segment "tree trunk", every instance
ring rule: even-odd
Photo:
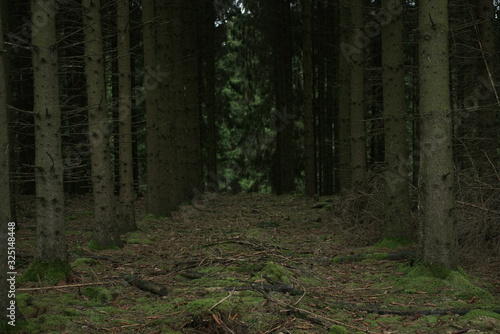
[[[408,156],[405,93],[404,73],[403,14],[395,16],[392,21],[382,27],[382,52],[384,117],[385,143],[385,213],[383,237],[388,238],[399,238],[412,239],[408,177]],[[394,0],[383,0],[381,5],[384,9],[394,5]],[[402,10],[403,0],[398,0],[397,4]]]
[[[120,229],[122,233],[136,230],[134,207],[133,166],[132,143],[132,100],[131,95],[132,89],[131,76],[130,45],[130,37],[129,0],[117,0],[117,38],[118,74],[118,96],[119,132],[119,175],[120,215],[121,227]]]
[[[304,182],[305,184],[305,192],[307,196],[314,196],[316,192],[315,150],[314,139],[314,123],[313,100],[313,82],[312,59],[312,0],[303,0],[302,5],[303,42],[303,64],[304,98],[304,154],[305,176]]]
[[[9,178],[10,162],[10,157],[8,129],[7,92],[7,75],[6,64],[7,52],[4,48],[4,41],[3,37],[4,31],[4,10],[6,7],[6,1],[0,1],[0,10],[0,197],[3,199],[0,202],[0,254],[2,254],[0,258],[0,291],[2,291],[0,298],[0,308],[2,312],[0,315],[0,325],[12,320],[6,316],[11,313],[8,308],[12,299],[7,295],[10,288],[10,283],[6,280],[11,277],[7,272],[14,272],[15,268],[9,268],[8,263],[8,258],[9,250],[8,239],[9,231],[15,237],[14,225],[10,224],[11,220],[10,203],[10,182]],[[13,315],[15,320],[15,309]]]
[[[219,177],[217,169],[217,130],[215,118],[216,105],[215,92],[215,26],[214,24],[216,15],[213,1],[209,0],[204,2],[208,7],[206,15],[201,14],[206,17],[205,22],[206,31],[205,40],[206,51],[204,55],[206,69],[205,72],[205,106],[207,121],[207,188],[208,191],[215,192],[219,192]]]
[[[448,35],[449,31],[447,1],[438,1],[424,0],[419,2],[420,8],[419,22],[420,34],[420,107],[421,123],[419,193],[419,203],[421,218],[421,224],[419,234],[419,256],[425,263],[441,265],[453,270],[458,268],[458,251],[454,212],[455,205],[453,156],[452,147],[452,113],[450,108]]]
[[[202,167],[199,98],[198,80],[197,47],[196,19],[197,17],[196,4],[194,0],[182,0],[181,27],[182,34],[181,39],[177,45],[182,49],[178,50],[182,53],[182,65],[180,75],[182,79],[184,89],[180,97],[182,116],[182,122],[179,128],[181,131],[178,135],[176,142],[179,148],[179,161],[181,161],[179,168],[179,173],[184,174],[182,184],[182,196],[177,204],[179,204],[183,201],[194,199],[195,194],[202,193],[204,188],[203,181],[203,171]]]
[[[162,204],[163,190],[167,188],[162,177],[166,172],[160,156],[165,147],[163,147],[161,132],[166,125],[162,124],[160,112],[160,92],[159,88],[160,84],[165,78],[163,74],[165,69],[160,69],[157,58],[157,47],[158,21],[157,14],[160,12],[154,0],[143,0],[142,20],[144,25],[143,36],[144,59],[145,75],[143,84],[146,98],[145,103],[146,112],[147,176],[148,193],[147,194],[147,209],[149,213],[161,216],[170,216],[170,210],[166,210],[166,206]]]
[[[290,35],[287,30],[290,23],[290,9],[286,2],[277,1],[271,4],[272,11],[274,14],[274,32],[272,32],[273,40],[275,79],[274,83],[275,95],[275,116],[276,144],[274,171],[274,189],[277,194],[291,193],[295,188],[294,179],[294,160],[292,159],[293,141],[293,128],[294,122],[292,121],[294,117],[292,95],[292,71],[291,46]]]
[[[37,246],[35,258],[44,262],[67,261],[67,250],[65,236],[63,173],[61,142],[61,114],[59,96],[58,59],[55,22],[56,6],[55,0],[50,0],[43,3],[34,0],[31,6],[33,27],[37,27],[32,32],[34,83],[35,147],[35,173],[37,204]],[[55,9],[50,11],[46,10],[44,6]]]
[[[481,22],[480,27],[480,47],[482,54],[481,68],[479,78],[483,89],[479,95],[481,98],[480,104],[481,106],[479,124],[479,130],[481,141],[479,147],[492,161],[497,155],[498,140],[497,121],[500,100],[495,87],[496,81],[494,59],[496,51],[495,34],[495,9],[492,1],[486,0],[478,0],[478,17]]]
[[[107,113],[107,104],[105,87],[104,62],[101,21],[100,16],[100,0],[82,0],[85,47],[85,69],[87,90],[89,133],[91,152],[92,185],[93,191],[95,228],[93,239],[99,247],[106,247],[121,246],[120,230],[116,212],[114,189],[114,181],[109,140],[111,128]]]
[[[364,48],[362,47],[356,52],[352,53],[351,59],[350,84],[350,138],[352,181],[354,187],[360,186],[364,181],[366,169],[366,144],[365,139],[366,135],[365,124],[364,77]],[[361,32],[363,28],[363,0],[353,0],[351,3],[351,15],[353,24],[353,28],[351,32],[351,43],[356,43],[359,37],[358,32]]]
[[[349,28],[351,16],[349,4],[346,0],[340,0],[340,34],[341,48],[344,51],[339,56],[339,119],[340,123],[336,124],[338,131],[337,147],[339,159],[339,184],[336,189],[345,190],[350,189],[352,181],[350,137],[351,130],[350,127],[350,75],[350,53],[345,50],[351,47],[350,34]]]

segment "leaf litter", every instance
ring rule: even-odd
[[[235,196],[210,195],[189,205],[183,205],[170,219],[145,214],[143,199],[138,202],[139,231],[123,236],[128,244],[121,250],[90,251],[86,246],[91,236],[92,218],[88,213],[88,200],[74,199],[68,201],[69,220],[67,237],[74,273],[56,286],[47,286],[42,283],[23,283],[18,290],[21,310],[27,316],[24,333],[240,333],[428,333],[500,333],[500,322],[498,297],[499,278],[483,268],[466,267],[466,271],[481,277],[472,279],[475,283],[460,289],[449,281],[423,277],[408,279],[413,266],[414,244],[393,249],[373,248],[378,234],[376,224],[355,225],[334,213],[338,201],[327,199],[322,206],[315,200],[298,195],[279,196],[259,194],[243,194]],[[34,223],[27,220],[17,235],[22,240],[19,251],[24,257],[19,272],[26,268],[34,249]],[[376,255],[387,253],[409,255],[392,258]],[[355,238],[357,232],[362,235],[363,245]]]

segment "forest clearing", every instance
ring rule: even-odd
[[[376,245],[380,223],[376,219],[376,201],[372,197],[365,208],[358,211],[360,217],[346,221],[347,201],[336,197],[322,197],[316,200],[300,195],[241,194],[236,196],[212,195],[191,205],[183,205],[170,219],[145,215],[144,200],[138,200],[139,230],[125,236],[126,245],[120,250],[91,251],[86,246],[92,234],[92,205],[90,196],[68,197],[67,238],[73,273],[53,285],[47,284],[43,276],[38,283],[20,283],[17,290],[19,305],[27,321],[17,323],[20,333],[353,333],[499,333],[500,327],[500,303],[500,258],[484,252],[461,253],[460,257],[470,282],[459,275],[452,274],[441,279],[423,275],[412,265],[415,246]],[[24,218],[17,235],[20,275],[26,269],[34,250],[34,220]],[[126,281],[132,277],[152,284],[141,288]]]

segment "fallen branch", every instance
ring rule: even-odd
[[[308,320],[319,324],[324,325],[321,320],[323,320],[346,327],[359,331],[371,334],[378,334],[367,329],[356,327],[343,322],[326,317],[296,306],[290,305],[280,300],[273,298],[263,291],[260,291],[266,299],[282,307],[289,309],[294,313],[299,316]]]
[[[95,286],[113,284],[117,282],[95,282],[93,283],[84,283],[67,285],[53,286],[42,287],[32,288],[21,288],[15,289],[18,291],[35,291],[44,290],[59,289],[74,288],[90,286]]]
[[[169,293],[168,292],[167,288],[151,282],[146,281],[139,279],[137,275],[126,275],[126,274],[121,276],[130,284],[142,290],[144,290],[155,294],[161,296],[165,296]]]

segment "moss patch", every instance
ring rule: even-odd
[[[485,310],[476,309],[469,312],[464,316],[464,319],[470,319],[480,317],[487,317],[495,319],[499,321],[500,321],[500,314],[493,312]]]
[[[144,236],[144,234],[136,232],[130,232],[126,234],[126,243],[129,244],[133,244],[150,245],[154,245],[154,242]]]
[[[89,258],[78,258],[71,264],[71,268],[72,267],[90,266],[99,264],[99,261]]]
[[[111,300],[112,300],[112,296],[111,292],[107,289],[100,287],[86,287],[82,290],[82,294],[88,298],[93,301],[100,302],[107,302]]]
[[[271,284],[290,284],[291,282],[290,278],[293,276],[292,272],[277,264],[272,262],[267,262],[264,268],[255,275],[252,279],[257,281],[263,279],[264,279]]]
[[[342,326],[338,325],[334,325],[329,328],[328,334],[348,334],[348,332],[346,328]]]
[[[27,282],[43,282],[49,284],[55,284],[62,280],[66,280],[67,275],[68,275],[72,272],[71,267],[67,262],[60,261],[48,262],[43,262],[39,260],[35,260],[28,268],[18,279],[18,283]]]

